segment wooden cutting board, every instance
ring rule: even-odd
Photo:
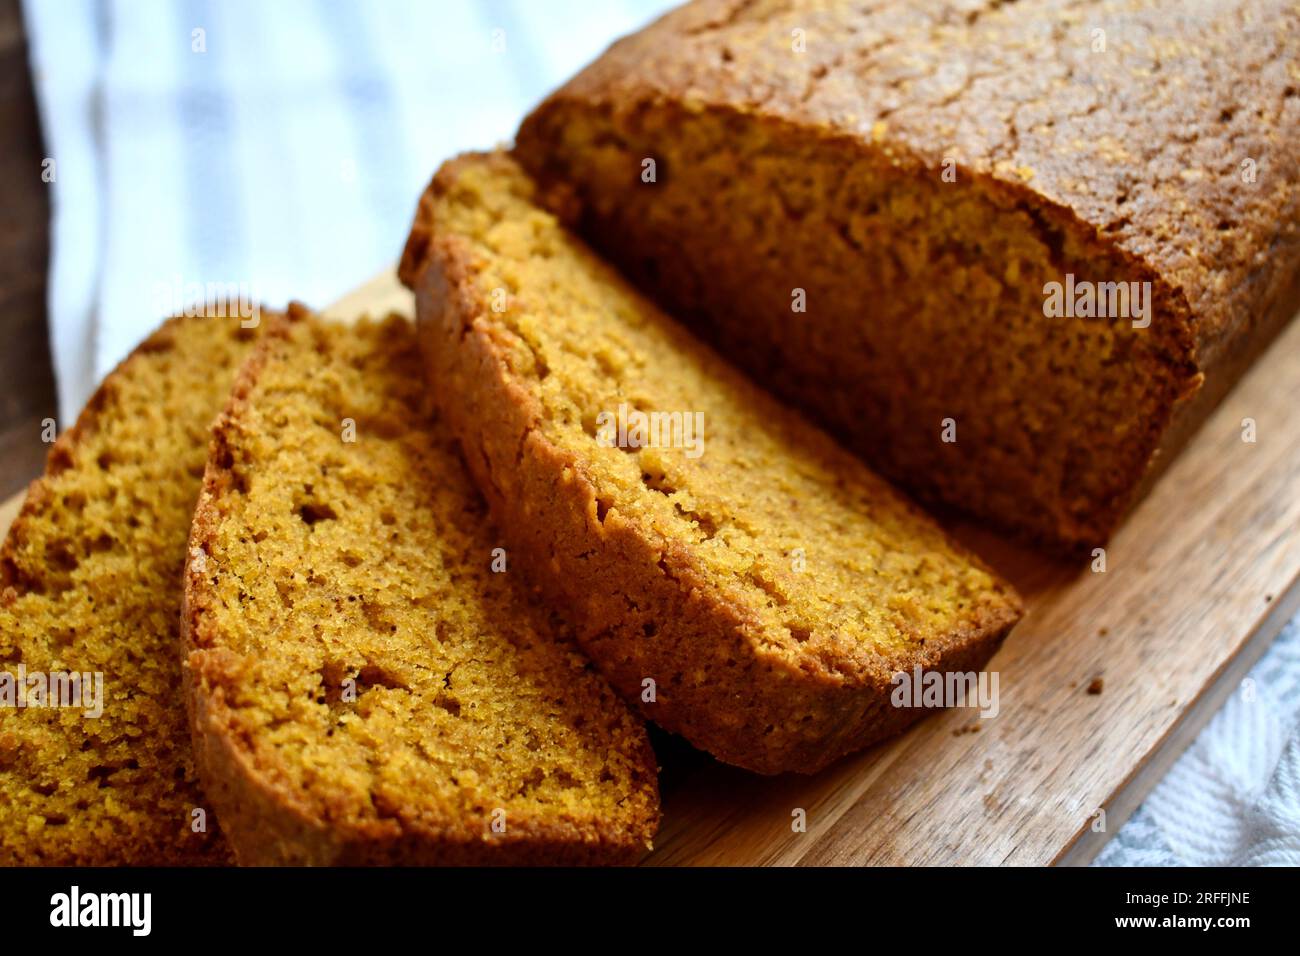
[[[814,777],[761,778],[714,762],[673,738],[659,737],[665,817],[650,864],[1086,864],[1117,830],[1224,700],[1300,603],[1300,324],[1295,321],[1217,408],[1108,547],[1104,573],[1056,564],[968,526],[957,534],[1008,576],[1024,594],[1030,611],[989,666],[1000,675],[1000,712],[986,720],[971,710],[939,712],[898,738],[842,762]],[[326,310],[340,318],[411,308],[410,296],[385,274]],[[7,527],[20,502],[14,498],[0,507],[0,530]],[[1242,441],[1245,418],[1255,421],[1256,442]],[[806,831],[791,826],[802,809]]]

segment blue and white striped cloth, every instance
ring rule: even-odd
[[[73,419],[96,382],[150,330],[163,312],[183,308],[198,287],[237,287],[272,307],[295,297],[321,307],[397,259],[420,191],[441,160],[468,148],[488,148],[511,136],[528,108],[622,34],[637,28],[672,5],[668,0],[376,0],[29,0],[24,12],[47,148],[55,163],[53,245],[50,306],[53,351],[62,420]]]
[[[73,418],[98,380],[166,313],[194,302],[193,289],[233,288],[273,307],[295,297],[322,306],[396,260],[417,198],[438,162],[463,149],[489,147],[510,136],[529,107],[613,40],[663,12],[670,0],[256,0],[25,0],[26,23],[47,148],[54,162],[51,336],[62,418]],[[1250,681],[1217,716],[1101,856],[1100,864],[1300,864],[1300,634],[1293,624],[1252,672]]]

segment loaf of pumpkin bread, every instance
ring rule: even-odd
[[[499,154],[463,156],[442,168],[423,197],[403,258],[400,276],[414,290],[431,387],[520,565],[574,621],[582,647],[621,693],[654,720],[723,760],[761,773],[816,770],[844,754],[899,730],[921,713],[894,696],[898,673],[978,671],[1020,614],[1019,598],[997,576],[946,538],[939,527],[820,431],[777,403],[639,295],[537,203],[533,184],[513,160]]]
[[[770,388],[812,412],[879,469],[926,499],[959,508],[1059,550],[1103,544],[1154,472],[1300,304],[1300,7],[1292,0],[1224,0],[1173,4],[1156,0],[697,0],[617,44],[538,107],[518,132],[516,156],[537,178],[567,185],[580,201],[581,228],[595,246]]]
[[[214,436],[187,560],[183,625],[195,752],[202,778],[240,864],[616,863],[633,861],[648,849],[658,820],[656,765],[644,726],[562,636],[551,614],[530,599],[512,557],[496,538],[447,429],[429,415],[414,327],[400,317],[348,326],[325,322],[292,305],[288,317],[274,324],[243,368]]]

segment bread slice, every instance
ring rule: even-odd
[[[628,700],[638,701],[646,715],[728,762],[765,773],[816,770],[841,755],[901,729],[920,712],[891,705],[891,677],[914,668],[962,671],[980,668],[1021,613],[1014,590],[948,539],[936,525],[825,436],[760,391],[641,297],[537,204],[533,183],[507,155],[464,156],[442,168],[423,197],[402,262],[401,278],[415,290],[423,344],[434,390],[505,533],[536,576],[577,623],[582,646]],[[678,415],[677,447],[656,447],[636,432],[637,414]]]
[[[592,667],[557,637],[549,614],[529,601],[510,556],[486,522],[486,508],[466,475],[448,430],[429,417],[415,329],[399,316],[349,327],[318,320],[296,306],[267,335],[244,369],[217,426],[190,545],[184,614],[192,727],[201,774],[241,864],[613,863],[631,861],[648,849],[658,821],[656,767],[645,729]]]
[[[73,426],[51,446],[45,475],[33,483],[0,551],[0,667],[10,682],[23,675],[28,694],[40,685],[82,674],[76,692],[67,684],[62,707],[18,707],[13,682],[0,692],[0,809],[0,864],[117,865],[215,864],[232,861],[194,770],[181,689],[178,630],[186,540],[207,454],[207,429],[224,402],[238,366],[250,349],[255,332],[235,317],[171,318],[105,379]]]
[[[697,0],[617,44],[544,102],[519,130],[517,154],[534,176],[570,186],[582,204],[582,232],[607,256],[757,379],[822,420],[881,472],[928,500],[948,504],[1067,553],[1103,544],[1153,475],[1300,304],[1300,11],[1294,0],[1226,0],[1184,17],[1159,0],[915,3],[910,0],[756,3]]]

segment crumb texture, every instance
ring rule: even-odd
[[[185,544],[206,458],[209,425],[222,406],[240,361],[250,348],[254,332],[242,329],[237,318],[198,317],[170,320],[105,380],[77,422],[52,448],[45,475],[34,483],[0,553],[0,667],[14,675],[21,664],[28,674],[102,673],[102,716],[88,718],[83,707],[0,708],[0,863],[60,865],[158,865],[229,862],[230,857],[199,786],[190,748],[182,696],[178,636]],[[206,810],[206,831],[195,833],[193,810]]]
[[[250,361],[221,422],[195,527],[188,573],[188,614],[195,728],[203,770],[241,863],[619,862],[646,851],[658,820],[655,766],[644,728],[588,663],[564,642],[559,623],[529,598],[506,552],[504,574],[491,570],[501,547],[448,432],[425,410],[425,385],[412,327],[398,317],[344,328],[295,311]]]
[[[821,763],[869,735],[857,710],[899,670],[920,662],[941,667],[954,657],[987,655],[1019,612],[1013,591],[949,541],[937,526],[819,431],[777,404],[644,300],[535,202],[533,182],[505,155],[463,158],[442,170],[427,195],[403,264],[406,281],[445,298],[418,298],[435,388],[461,432],[488,496],[530,555],[529,567],[561,592],[562,604],[583,619],[587,649],[631,700],[652,677],[660,695],[646,713],[735,763],[794,762],[785,748],[806,747],[808,760]],[[702,426],[694,447],[684,438],[671,448],[612,442],[601,427],[622,413],[677,414]],[[772,749],[763,759],[740,751]]]

